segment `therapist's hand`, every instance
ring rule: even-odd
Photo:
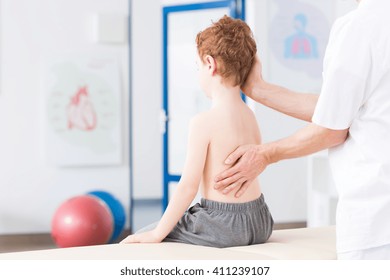
[[[224,164],[232,164],[234,165],[216,176],[214,188],[220,190],[225,194],[235,191],[235,196],[240,197],[247,189],[253,180],[255,180],[260,173],[266,168],[269,163],[269,161],[261,145],[241,145],[234,152],[229,155]]]
[[[251,69],[247,77],[245,82],[241,88],[242,92],[247,96],[253,99],[254,99],[253,92],[253,90],[256,86],[257,89],[261,89],[264,83],[265,83],[262,76],[262,65],[260,60],[258,56],[256,55]]]

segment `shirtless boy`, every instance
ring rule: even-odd
[[[124,239],[121,243],[153,243],[165,241],[185,243],[216,247],[222,247],[241,246],[266,242],[272,232],[273,220],[264,199],[258,180],[237,183],[243,183],[249,186],[244,194],[238,198],[231,192],[227,194],[214,189],[214,176],[227,168],[224,162],[227,155],[238,146],[246,144],[261,144],[261,136],[254,114],[243,101],[240,94],[240,88],[245,81],[256,55],[257,48],[250,28],[242,21],[225,16],[197,35],[196,40],[198,53],[197,60],[201,88],[212,101],[212,107],[207,111],[199,114],[192,118],[189,129],[187,156],[181,179],[173,196],[161,220]],[[199,188],[202,196],[200,203],[188,208],[198,192]]]

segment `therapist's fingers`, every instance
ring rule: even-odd
[[[243,195],[248,188],[252,181],[245,181],[240,187],[235,194],[235,197],[238,198]]]
[[[242,178],[238,180],[229,185],[222,190],[223,195],[224,194],[228,194],[232,191],[236,189],[241,187],[241,185],[246,181],[244,180],[246,179]]]
[[[240,146],[233,151],[226,159],[225,162],[225,164],[232,164],[236,162],[248,149],[248,145],[242,145],[244,146]]]
[[[237,162],[246,152],[250,147],[252,145],[242,145],[244,146],[240,146],[227,157],[225,161],[225,164],[231,164],[236,163],[232,167],[218,174],[215,178],[215,182],[219,182],[224,180],[227,178],[232,176],[238,172],[240,167],[238,162]],[[222,186],[227,186],[226,184],[222,184]],[[216,187],[220,189],[220,186]]]
[[[222,174],[227,174],[226,178],[216,183],[215,182],[214,189],[224,189],[229,186],[230,186],[238,181],[241,177],[242,176],[238,173],[233,173],[234,172],[234,168],[232,172],[233,176],[232,174],[230,177],[229,172],[229,170],[225,171],[227,172]]]
[[[256,55],[252,65],[252,67],[248,75],[244,84],[241,88],[242,92],[246,95],[251,98],[253,98],[252,93],[253,95],[253,89],[255,85],[263,84],[260,82],[263,80],[262,73],[262,65],[260,59],[258,55]]]
[[[238,174],[237,173],[237,166],[234,166],[222,172],[218,175],[216,176],[215,181],[216,182],[214,186],[215,189],[220,189],[225,187],[233,183],[239,179],[240,179],[240,175]]]

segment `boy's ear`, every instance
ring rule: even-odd
[[[212,56],[208,55],[206,55],[205,60],[206,65],[208,68],[208,69],[212,76],[213,75],[215,74],[217,70],[217,66],[216,61]]]

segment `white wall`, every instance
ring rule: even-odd
[[[0,20],[1,31],[0,64],[1,79],[0,106],[0,233],[49,232],[51,219],[56,208],[69,197],[82,194],[91,190],[105,189],[120,199],[128,210],[129,204],[128,129],[128,57],[129,49],[128,44],[108,45],[94,43],[91,39],[90,16],[96,12],[128,15],[128,0],[116,0],[114,6],[111,0],[2,0]],[[123,164],[119,166],[92,168],[58,168],[47,165],[44,159],[43,145],[42,92],[41,82],[42,78],[42,70],[48,56],[53,56],[71,53],[80,53],[112,55],[120,61],[120,68],[123,108]]]
[[[133,182],[134,186],[133,193],[133,197],[137,199],[162,198],[162,136],[159,129],[159,115],[162,104],[162,11],[160,0],[155,1],[133,0],[131,6],[132,13],[131,20],[131,42],[132,46],[131,59],[132,76],[131,87],[132,94],[133,142]]]

